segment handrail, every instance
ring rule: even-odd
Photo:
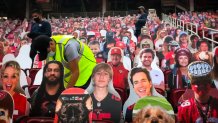
[[[190,32],[192,34],[197,34],[195,35],[199,36],[198,33],[198,25],[190,22],[185,22],[184,20],[176,19],[178,18],[173,18],[163,13],[162,14],[162,19],[167,22],[169,22],[171,26],[182,29],[184,31]],[[218,41],[215,41],[214,36],[217,35],[218,35],[218,30],[210,28],[205,27],[205,28],[202,29],[203,36],[201,37],[205,39],[206,39],[211,42],[212,46],[212,51],[214,47],[214,43],[218,45]],[[205,32],[206,30],[211,31],[211,37],[207,37],[205,36]],[[185,27],[186,25],[186,29]],[[195,30],[194,28],[195,26]]]
[[[187,31],[191,32],[191,34],[195,34],[198,35],[198,25],[190,22],[185,22]],[[191,28],[190,30],[189,28],[189,24]],[[194,31],[193,27],[194,25],[195,29]]]
[[[218,42],[214,40],[214,34],[218,34],[218,30],[217,30],[210,28],[205,27],[205,28],[202,29],[203,33],[203,38],[208,40],[212,42],[212,47],[214,47],[214,43],[217,44],[218,44]],[[211,31],[215,31],[213,32],[211,32],[211,38],[206,37],[205,34],[205,30]]]

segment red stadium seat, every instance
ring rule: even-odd
[[[156,91],[163,96],[165,96],[165,91],[160,88],[155,88]]]
[[[126,91],[123,89],[119,88],[115,88],[115,89],[119,94],[122,100],[122,104],[123,103],[126,101],[127,97],[127,91]]]
[[[182,97],[181,95],[178,101],[178,104],[180,104],[186,100],[187,100],[194,97],[194,93],[192,89],[186,89],[184,93],[183,92]]]
[[[29,85],[33,85],[33,83],[35,79],[35,77],[37,73],[40,69],[41,68],[33,68],[31,69],[26,69],[24,70],[27,76],[29,76],[31,79],[31,84]]]
[[[34,92],[40,85],[28,85],[30,86],[26,85],[22,87],[24,91],[26,87],[27,88],[28,88],[29,93],[30,97],[31,97]]]
[[[173,107],[176,112],[178,110],[176,110],[179,105],[178,100],[179,102],[180,97],[185,93],[186,89],[176,89],[172,90],[169,96],[169,101]]]
[[[169,78],[168,78],[170,73],[171,73],[172,70],[167,70],[163,72],[164,74],[164,79],[165,85],[165,89],[168,89],[168,82]]]

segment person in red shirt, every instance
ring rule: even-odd
[[[21,69],[19,65],[16,61],[7,61],[2,67],[1,72],[1,76],[2,82],[0,84],[0,90],[2,89],[8,92],[12,95],[14,102],[15,107],[14,108],[13,117],[13,121],[14,121],[19,117],[23,115],[28,115],[29,110],[28,105],[29,107],[29,104],[25,95],[24,96],[24,91],[21,89],[19,79],[20,81],[20,71]]]
[[[117,90],[121,89],[123,93],[120,92],[121,97],[123,102],[125,102],[127,95],[126,96],[127,86],[128,85],[127,82],[128,70],[126,69],[125,68],[122,61],[123,56],[123,52],[121,48],[115,47],[114,47],[109,51],[109,55],[108,64],[112,67],[114,75],[113,76],[113,84],[116,90]]]
[[[114,47],[110,50],[109,55],[108,64],[111,65],[111,66],[113,70],[114,75],[113,76],[113,84],[115,88],[119,88],[125,90],[126,90],[127,84],[127,82],[128,70],[125,69],[123,64],[122,61],[123,54],[122,53],[122,49],[117,47]]]
[[[189,100],[184,101],[178,108],[178,114],[177,118],[179,123],[208,123],[208,122],[212,123],[217,123],[218,121],[218,99],[215,97],[209,94],[211,87],[212,80],[211,73],[212,68],[211,67],[208,63],[201,61],[197,61],[192,63],[188,66],[189,72],[191,79],[191,87],[194,92],[194,97],[189,99]]]

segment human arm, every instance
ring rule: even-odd
[[[67,88],[73,87],[76,83],[77,79],[78,80],[80,72],[79,74],[79,66],[80,54],[78,52],[80,48],[80,46],[78,42],[76,41],[70,41],[75,39],[70,39],[72,40],[68,41],[67,45],[65,47],[65,55],[64,53],[66,60],[67,62],[68,60],[68,66],[71,73],[71,77],[68,83]]]
[[[30,33],[28,33],[28,37],[32,38],[33,39],[38,36],[41,35],[46,35],[50,37],[51,35],[51,27],[50,23],[49,23],[45,21],[43,21],[43,22],[39,24],[37,23],[35,23],[32,25]]]
[[[79,58],[77,58],[73,60],[69,62],[68,61],[69,69],[71,72],[71,77],[69,82],[68,83],[67,87],[65,88],[68,88],[73,87],[76,83],[76,82],[79,77],[79,73],[80,75],[79,71],[79,67],[78,62],[79,64]]]

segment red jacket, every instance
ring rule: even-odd
[[[127,86],[127,82],[128,70],[125,69],[123,63],[121,63],[117,66],[112,65],[112,63],[110,62],[107,63],[110,64],[113,70],[113,84],[115,88],[120,88],[125,90]]]
[[[196,123],[196,121],[202,121],[202,119],[198,110],[196,103],[192,97],[191,99],[184,101],[178,109],[178,121],[182,123]],[[212,98],[209,105],[210,105],[210,109],[208,113],[209,113],[209,117],[208,118],[210,122],[212,119],[213,123],[215,119],[217,123],[218,119],[218,99],[214,98]]]

